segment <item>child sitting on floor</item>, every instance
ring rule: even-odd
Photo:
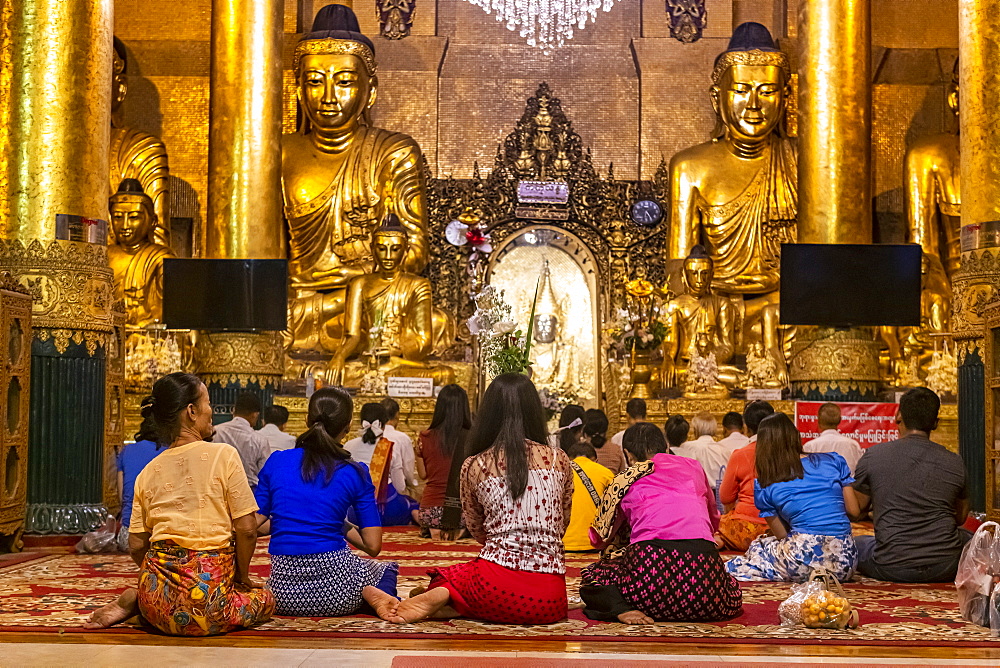
[[[606,489],[614,477],[614,473],[609,469],[597,463],[597,454],[593,446],[586,442],[576,442],[565,451],[572,461],[570,465],[573,470],[574,489],[570,522],[563,539],[565,550],[577,552],[594,551],[589,538],[589,531]]]

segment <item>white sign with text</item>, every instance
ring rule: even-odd
[[[396,398],[413,398],[434,397],[434,378],[406,377],[387,377],[387,390],[388,396]]]
[[[752,388],[748,388],[746,392],[746,397],[747,401],[754,401],[758,400],[767,401],[780,401],[782,398],[782,390],[779,388],[772,389]]]

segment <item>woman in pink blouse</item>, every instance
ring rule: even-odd
[[[738,584],[726,571],[712,536],[719,526],[719,514],[714,495],[702,466],[695,460],[667,453],[663,433],[652,423],[637,423],[624,432],[623,445],[632,466],[617,476],[605,495],[591,530],[591,542],[596,547],[604,549],[601,561],[582,570],[581,596],[588,618],[634,624],[649,624],[655,621],[717,621],[734,617],[742,613],[742,597]]]
[[[461,616],[508,624],[542,624],[558,622],[568,615],[562,538],[568,524],[574,484],[567,454],[546,444],[546,418],[534,384],[522,374],[504,374],[497,377],[483,395],[478,420],[467,444],[468,457],[461,470],[461,497],[468,530],[484,547],[472,562],[429,570],[432,579],[427,590],[400,603],[388,595],[374,607],[382,619],[397,623],[409,623],[430,617],[443,618]]]

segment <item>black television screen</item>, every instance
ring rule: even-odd
[[[914,326],[920,324],[922,248],[915,244],[892,245],[884,244],[784,244],[781,253],[780,303],[780,320],[781,324],[842,327],[855,326]]]
[[[287,260],[202,259],[165,259],[163,267],[163,318],[167,327],[173,329],[223,330],[285,330],[287,322]]]

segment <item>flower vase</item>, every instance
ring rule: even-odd
[[[647,399],[652,398],[650,383],[653,373],[653,369],[651,361],[653,351],[633,349],[630,358],[631,367],[630,372],[630,379],[632,386],[629,396],[631,398],[640,398]]]

